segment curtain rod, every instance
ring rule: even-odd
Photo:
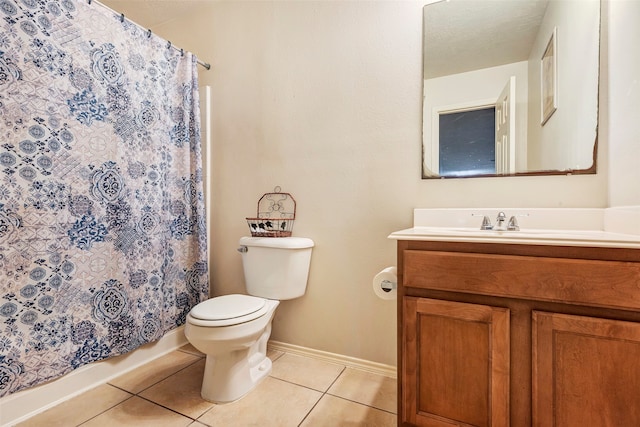
[[[139,27],[140,28],[145,29],[141,25],[135,22],[130,19],[125,17],[124,13],[117,12],[99,1],[96,1],[96,3],[110,11],[115,14],[120,16],[120,22],[124,22],[125,18],[129,22]],[[167,49],[172,48],[178,51],[180,51],[181,55],[184,55],[184,49],[173,46],[171,42],[167,40]],[[207,70],[211,68],[210,64],[202,61],[196,57],[197,63],[203,67]],[[151,29],[146,29],[147,33],[147,37],[151,37],[152,32]],[[88,4],[92,4],[93,0],[87,0]]]

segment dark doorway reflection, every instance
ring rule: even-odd
[[[439,119],[439,176],[460,176],[486,174],[495,174],[495,106],[476,110],[440,114]]]

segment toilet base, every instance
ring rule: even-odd
[[[201,392],[202,399],[216,403],[227,403],[237,400],[253,389],[265,377],[270,374],[272,367],[272,361],[266,356],[267,350],[267,345],[271,332],[271,322],[279,301],[267,300],[268,312],[254,320],[229,326],[211,327],[207,326],[207,322],[187,315],[187,320],[185,328],[185,336],[194,347],[206,355],[206,360]]]
[[[234,352],[226,358],[207,356],[201,394],[203,399],[216,403],[226,403],[234,401],[242,397],[256,387],[263,378],[270,374],[272,367],[272,360],[264,356],[261,362],[252,367],[250,367],[245,355],[238,355],[240,352]],[[243,359],[241,362],[236,359]]]
[[[270,323],[259,339],[251,346],[239,349],[226,353],[215,355],[207,355],[201,393],[203,399],[216,403],[226,403],[234,401],[242,397],[256,387],[260,381],[270,374],[272,369],[272,360],[266,356],[267,343],[271,330]]]

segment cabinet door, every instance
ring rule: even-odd
[[[533,425],[542,427],[557,426],[621,427],[626,426],[640,426],[640,324],[613,320],[539,312],[533,312]]]
[[[402,378],[403,384],[401,416],[404,423],[420,426],[470,426],[487,427],[507,426],[509,422],[509,374],[510,358],[509,335],[509,310],[504,308],[412,297],[404,297]]]

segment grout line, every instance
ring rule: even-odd
[[[137,394],[122,388],[110,383],[105,383],[105,384],[120,390],[125,392],[131,394],[131,396],[135,396]]]
[[[305,415],[298,425],[298,427],[300,427],[309,416],[313,410],[314,410],[325,395],[327,393],[323,393],[320,397],[311,408]]]
[[[328,392],[331,388],[344,372],[348,369],[353,369],[357,370],[359,368],[351,368],[347,365],[336,378],[328,389],[325,393],[331,396],[344,400],[361,405],[374,409],[389,413],[394,415],[398,415],[396,413],[391,411],[380,408],[354,400],[335,394]],[[376,374],[374,375],[385,376],[381,374]],[[369,371],[365,371],[363,372],[372,373]]]
[[[321,391],[308,386],[303,385],[276,377],[269,374],[269,377],[275,380],[281,381],[292,385],[308,389],[322,394],[320,396],[318,399],[305,415],[298,425],[298,427],[304,422],[326,394],[331,387],[345,371],[347,367],[343,365],[339,365],[343,367],[340,372],[326,389],[325,391]],[[283,350],[276,360],[279,359],[286,354],[292,354]],[[313,359],[307,356],[301,356],[306,357],[311,359]],[[297,356],[301,355],[293,354],[293,355]]]
[[[293,382],[269,375],[269,377],[275,380],[287,383],[296,386],[310,390],[325,395],[323,394],[327,393],[320,390],[315,389],[311,387],[299,384]]]
[[[380,408],[354,400],[347,398],[334,394],[328,392],[324,394],[337,398],[354,403],[373,409],[385,412],[393,415],[397,415],[396,413],[391,411]]]
[[[157,402],[153,401],[148,398],[144,397],[145,396],[136,395],[136,396],[153,404],[157,406],[161,407],[179,415],[189,419],[193,422],[193,421],[197,421],[197,419],[168,407]]]
[[[190,367],[195,364],[200,362],[203,359],[201,358],[197,360],[196,360],[180,369],[171,374],[166,377],[161,379],[155,383],[141,390],[135,394],[135,395],[140,397],[153,403],[155,403],[159,405],[164,407],[164,406],[156,402],[154,402],[142,396],[140,396],[140,393],[142,393],[146,391],[164,381],[174,376]],[[187,353],[190,354],[192,353]],[[169,409],[171,408],[166,408]],[[185,414],[180,414],[183,415]]]
[[[341,372],[340,372],[329,386],[325,392],[322,392],[322,394],[318,400],[306,414],[297,426],[300,427],[313,411],[324,397],[328,395],[336,398],[342,400],[346,401],[369,408],[387,413],[394,416],[397,416],[397,414],[393,412],[350,399],[334,394],[330,393],[329,391],[333,385],[337,382],[341,375],[346,371],[348,367],[344,366]],[[292,384],[307,388],[309,388],[302,385],[283,380],[281,380]],[[279,379],[280,378],[272,377],[275,379]]]
[[[343,373],[346,371],[347,367],[343,366],[342,370],[340,372],[327,388],[316,402],[303,418],[298,425],[298,427],[300,427],[309,416],[311,413],[317,406],[320,402],[328,393],[328,391]],[[287,353],[282,353],[285,354]]]
[[[87,423],[93,419],[105,413],[114,408],[131,399],[136,396],[136,395],[125,390],[123,390],[118,387],[112,386],[113,387],[121,390],[126,392],[131,395],[130,396],[123,400],[106,409],[99,413],[94,415],[77,425],[78,427],[83,425]]]
[[[294,385],[302,387],[319,392],[325,394],[337,380],[347,368],[345,365],[333,362],[327,362],[342,368],[340,372],[324,391],[315,389],[314,388],[279,378],[274,376],[270,372],[269,377]],[[302,357],[304,358],[318,360],[312,357],[307,356],[303,356],[295,353],[283,352],[284,353],[275,360],[277,360],[286,354],[289,354],[298,357]]]
[[[134,397],[138,397],[160,407],[164,408],[179,415],[190,419],[193,422],[198,420],[190,416],[182,413],[150,399],[141,395],[145,391],[165,380],[185,370],[195,364],[200,362],[204,357],[199,357],[198,359],[187,365],[175,372],[145,388],[136,393],[127,390],[112,384],[107,384],[113,387],[122,390],[132,395],[128,398],[108,409],[108,410]],[[191,355],[198,356],[188,351],[182,351],[182,352]],[[104,410],[101,414],[105,412]]]
[[[332,382],[329,386],[325,392],[325,395],[337,381],[341,376],[347,369],[346,365],[345,367],[344,365],[343,368],[340,372]]]
[[[199,360],[195,360],[182,368],[165,377],[160,379],[154,383],[151,384],[143,389],[142,389],[135,393],[129,390],[124,389],[113,384],[109,382],[105,383],[107,384],[132,394],[137,395],[143,392],[165,380],[178,373],[188,368],[194,364],[200,362],[202,358],[197,359]],[[194,355],[190,353],[189,353],[187,354]],[[141,365],[144,366],[146,365]]]

